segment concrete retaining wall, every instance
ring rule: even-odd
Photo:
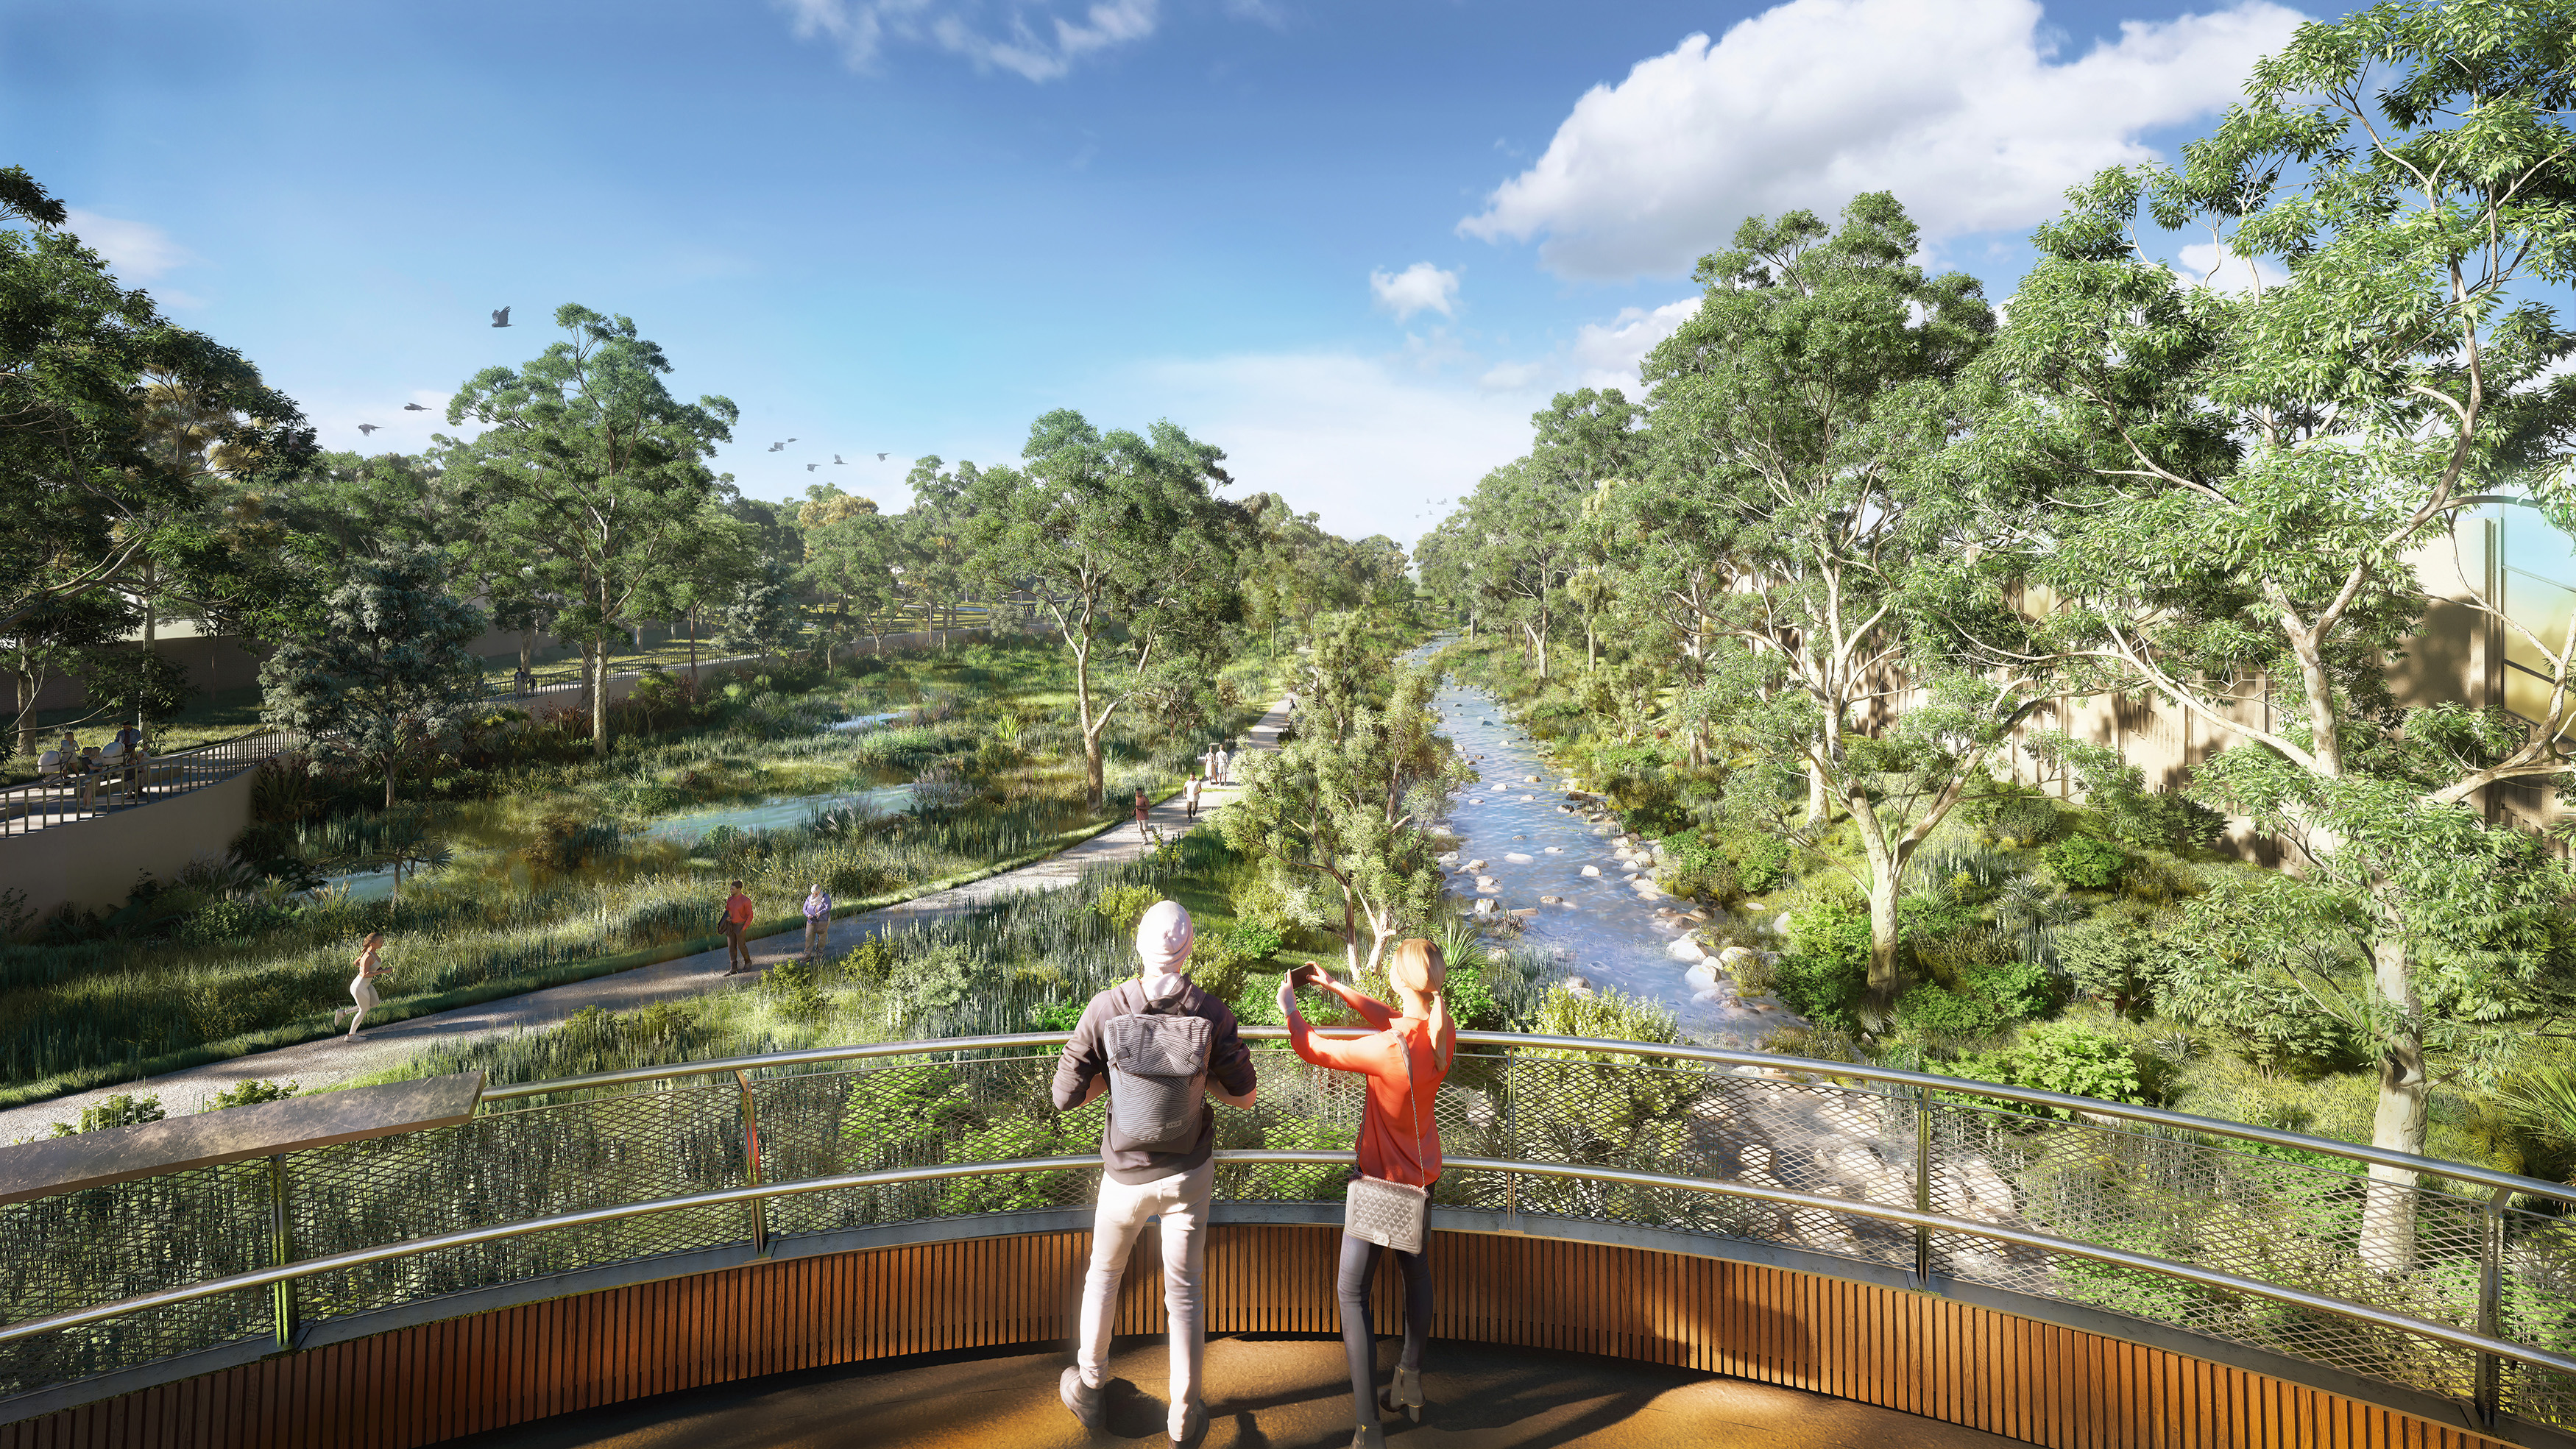
[[[234,777],[174,798],[0,840],[0,886],[24,891],[29,906],[46,913],[65,903],[84,908],[121,906],[141,874],[167,878],[200,856],[220,855],[250,822],[251,785],[256,772],[246,770]]]

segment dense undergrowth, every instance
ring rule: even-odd
[[[1248,654],[1224,681],[1225,718],[1129,729],[1108,740],[1110,806],[1094,812],[1084,802],[1079,739],[1066,717],[1070,673],[1055,647],[1029,641],[843,662],[843,666],[712,677],[698,698],[665,681],[616,706],[621,734],[608,757],[591,757],[586,716],[495,717],[476,741],[423,776],[422,795],[384,818],[379,785],[304,759],[281,760],[255,783],[255,823],[226,862],[203,862],[172,883],[149,883],[112,915],[57,915],[34,940],[0,945],[0,1080],[27,1098],[87,1085],[167,1054],[328,1015],[346,1003],[356,942],[371,929],[389,934],[381,987],[390,1005],[709,934],[728,878],[744,878],[762,917],[787,914],[817,880],[844,901],[896,893],[1025,855],[1123,815],[1118,802],[1139,786],[1160,794],[1180,776],[1210,733],[1240,731],[1265,697],[1269,660]],[[749,802],[870,790],[896,781],[914,785],[911,807],[893,814],[821,809],[787,828],[748,831],[719,825],[687,845],[642,833],[655,817]],[[450,861],[405,880],[395,901],[311,889],[337,841],[371,825],[416,833]],[[834,721],[892,713],[898,718],[867,731],[831,731]]]
[[[2224,948],[2227,916],[2264,871],[2216,849],[2220,818],[2206,808],[2106,773],[2080,802],[1997,780],[1945,822],[1909,867],[1899,911],[1906,985],[1884,1030],[1865,1031],[1860,1017],[1870,938],[1859,882],[1867,872],[1851,821],[1792,833],[1805,801],[1792,780],[1752,790],[1742,761],[1694,762],[1649,695],[1622,692],[1618,670],[1565,668],[1541,682],[1514,641],[1491,639],[1452,645],[1442,657],[1461,679],[1494,693],[1570,774],[1601,794],[1628,830],[1660,845],[1661,884],[1720,909],[1704,935],[1713,949],[1732,944],[1770,948],[1780,959],[1732,957],[1738,991],[1775,997],[1811,1024],[1775,1032],[1764,1045],[1785,1053],[1897,1066],[2142,1103],[2366,1144],[2377,1090],[2367,1047],[2330,1012],[2305,999],[2209,1002],[2179,985],[2178,954]],[[2554,1094],[2576,1107],[2576,1050],[2536,1037],[2511,1061],[2440,1083],[2431,1096],[2431,1152],[2553,1180],[2576,1180],[2576,1111],[2534,1110]]]

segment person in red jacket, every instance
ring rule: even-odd
[[[753,904],[743,890],[744,881],[734,879],[730,884],[731,894],[725,903],[722,916],[722,931],[728,942],[728,975],[750,970],[753,964],[747,943],[747,933],[754,916]]]
[[[1441,1172],[1435,1098],[1454,1057],[1456,1029],[1440,996],[1446,964],[1437,944],[1419,937],[1397,943],[1389,960],[1388,977],[1402,1003],[1401,1013],[1336,981],[1314,961],[1291,973],[1278,992],[1294,1051],[1309,1063],[1363,1075],[1368,1081],[1357,1153],[1360,1173],[1429,1189]],[[1379,1449],[1384,1444],[1374,1383],[1375,1345],[1367,1293],[1383,1248],[1346,1233],[1341,1240],[1337,1292],[1358,1427],[1351,1449]],[[1405,1283],[1405,1333],[1401,1356],[1384,1402],[1389,1409],[1424,1407],[1420,1364],[1434,1304],[1426,1241],[1423,1254],[1396,1254]],[[1376,1029],[1374,1035],[1346,1040],[1317,1037],[1297,1009],[1294,992],[1299,984],[1314,986],[1342,1002]]]

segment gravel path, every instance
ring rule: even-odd
[[[0,1111],[0,1144],[44,1135],[53,1124],[75,1122],[83,1108],[115,1093],[150,1092],[172,1117],[196,1111],[215,1094],[246,1080],[294,1081],[307,1091],[331,1086],[394,1066],[427,1043],[549,1027],[590,1006],[624,1012],[658,1001],[752,986],[758,975],[725,977],[726,953],[718,950],[365,1030],[352,1043],[337,1036]],[[879,910],[834,921],[828,948],[842,951],[883,930],[952,915],[1022,891],[1063,889],[1095,866],[1137,859],[1145,844],[1131,821],[1027,866]],[[802,950],[802,929],[753,941],[754,964],[763,968]],[[1271,750],[1287,717],[1284,700],[1249,731],[1249,750]],[[1154,806],[1149,820],[1168,837],[1189,829],[1179,795]],[[1219,787],[1203,793],[1202,814],[1239,793],[1239,787]],[[400,980],[400,941],[387,950],[388,973]]]

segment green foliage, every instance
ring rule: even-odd
[[[2069,889],[2097,891],[2108,890],[2116,886],[2128,864],[2128,857],[2119,847],[2090,836],[2076,835],[2054,844],[2042,852],[2043,862],[2052,877]]]
[[[2155,985],[2168,949],[2144,922],[2132,915],[2115,915],[2061,928],[2054,937],[2058,961],[2078,990],[2110,1007],[2117,1015],[2142,1019],[2153,1007]]]
[[[2017,1044],[2002,1051],[1964,1055],[1949,1065],[1952,1074],[2033,1089],[2138,1104],[2149,1102],[2135,1051],[2119,1037],[2075,1024],[2028,1027]]]
[[[1094,903],[1093,910],[1107,920],[1123,936],[1132,936],[1143,914],[1163,898],[1157,889],[1146,885],[1121,885],[1104,890]]]
[[[162,1121],[165,1115],[158,1096],[119,1093],[82,1109],[75,1124],[52,1124],[51,1135],[58,1138],[106,1129]]]
[[[273,723],[306,732],[316,749],[346,755],[384,774],[386,808],[393,807],[398,773],[405,758],[457,742],[482,694],[481,664],[465,647],[485,630],[484,615],[448,594],[444,559],[434,550],[420,547],[352,561],[347,581],[329,595],[322,618],[308,630],[286,640],[260,667],[265,716]]]
[[[948,942],[902,956],[888,976],[888,990],[915,1010],[940,1010],[956,1007],[978,988],[977,963],[962,945]]]
[[[279,1082],[252,1078],[214,1094],[201,1110],[212,1111],[285,1100],[296,1095],[301,1087],[296,1081]]]
[[[1498,1030],[1504,1027],[1504,1012],[1480,966],[1450,966],[1447,971],[1442,996],[1453,1018],[1462,1030]]]
[[[1780,885],[1787,876],[1791,852],[1789,845],[1776,837],[1751,831],[1730,832],[1725,841],[1727,852],[1733,862],[1737,883],[1748,894],[1765,893]]]
[[[766,969],[760,985],[781,1013],[792,1019],[812,1019],[827,1010],[819,974],[813,964],[801,956],[791,956],[775,963]]]

